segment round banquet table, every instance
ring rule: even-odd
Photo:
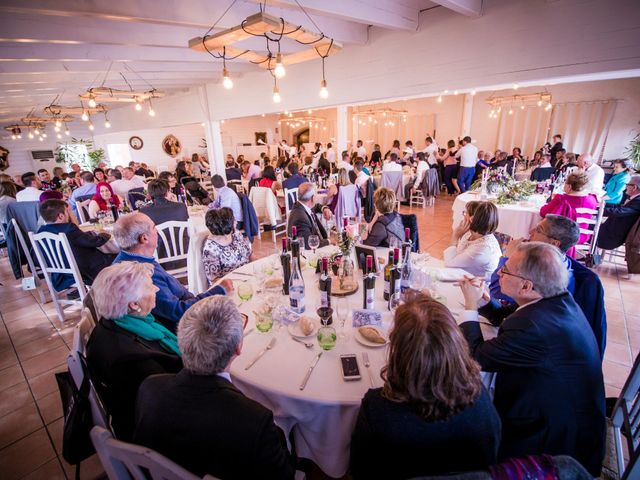
[[[333,477],[341,477],[347,472],[349,463],[349,447],[361,400],[368,389],[382,387],[380,372],[386,361],[386,346],[374,348],[363,346],[355,338],[350,315],[345,323],[346,338],[338,337],[336,345],[332,350],[324,352],[312,373],[304,390],[300,390],[301,383],[310,365],[321,350],[314,336],[304,340],[315,345],[310,349],[292,339],[285,325],[279,328],[275,323],[271,332],[261,334],[255,327],[254,312],[261,306],[265,294],[254,293],[253,298],[239,306],[240,310],[249,316],[242,352],[231,366],[232,381],[243,393],[273,411],[275,421],[284,431],[288,438],[292,434],[298,456],[312,460],[327,474]],[[306,315],[312,317],[319,326],[319,320],[315,312],[319,299],[317,276],[314,269],[304,265]],[[279,266],[279,256],[273,255],[239,268],[225,277],[233,280],[236,287],[242,282],[252,282],[255,292],[258,287],[253,268],[257,262],[270,262]],[[438,290],[457,317],[463,309],[460,289],[451,283],[440,282]],[[340,360],[341,354],[356,354],[361,375],[359,381],[343,381]],[[388,331],[392,317],[383,298],[383,281],[380,275],[376,282],[375,310],[383,314],[383,330]],[[362,308],[362,285],[357,292],[346,298],[351,309]],[[249,369],[244,369],[249,363],[275,336],[276,342],[272,349],[268,351]],[[430,258],[424,265],[430,268],[442,267],[442,261]],[[369,354],[370,372],[365,368],[362,355],[365,351]],[[387,256],[387,249],[378,249],[377,257]],[[335,314],[333,325],[340,335],[340,326]],[[278,294],[283,304],[288,305],[288,297]],[[318,253],[331,251],[332,247],[323,247]],[[312,253],[305,250],[304,254],[308,259]],[[361,283],[361,274],[357,273],[356,280]],[[276,270],[274,275],[280,275],[282,271]],[[484,373],[483,381],[487,384],[487,377]],[[332,297],[334,311],[336,298]],[[240,300],[234,293],[236,304]]]
[[[537,225],[541,219],[539,214],[540,208],[545,203],[546,199],[543,195],[532,195],[529,201],[506,205],[497,205],[499,217],[499,223],[497,231],[515,238],[527,238],[531,229]],[[466,205],[470,201],[476,201],[480,200],[479,192],[466,192],[457,196],[452,207],[453,213],[453,225],[456,226],[462,221],[462,213]]]

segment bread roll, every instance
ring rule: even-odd
[[[379,331],[373,327],[369,326],[361,326],[358,330],[363,337],[367,340],[374,343],[382,344],[386,344],[386,339],[380,335]]]

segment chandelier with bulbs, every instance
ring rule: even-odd
[[[262,9],[261,4],[261,11],[246,18],[241,24],[212,35],[208,35],[216,27],[215,23],[204,36],[192,38],[189,42],[189,48],[201,52],[205,52],[217,59],[223,59],[223,73],[222,84],[225,89],[233,89],[233,82],[229,75],[226,62],[240,58],[268,70],[273,80],[272,96],[274,103],[280,103],[282,99],[277,81],[287,75],[285,66],[312,60],[320,56],[322,63],[322,79],[320,83],[319,96],[323,99],[328,98],[329,94],[325,73],[325,58],[342,50],[342,45],[322,33],[311,32],[298,25],[291,24],[282,19],[266,14]],[[253,37],[260,37],[266,39],[266,53],[240,48],[233,45]],[[286,38],[293,40],[300,44],[309,47],[304,50],[284,55],[281,51],[281,41]],[[298,4],[305,14],[310,18],[304,8]]]
[[[399,110],[388,108],[383,108],[381,109],[372,109],[360,110],[353,113],[353,121],[358,123],[358,125],[365,126],[368,124],[376,125],[379,123],[383,124],[385,127],[389,126],[393,127],[402,119],[403,123],[407,121],[408,110]]]
[[[514,108],[524,110],[525,108],[535,106],[540,108],[544,108],[545,112],[551,110],[552,106],[552,97],[550,93],[545,91],[537,93],[499,97],[490,96],[486,101],[491,107],[489,118],[498,118],[498,114],[502,112],[504,108],[508,108],[507,112],[509,116],[514,114]]]

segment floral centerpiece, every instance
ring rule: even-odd
[[[500,193],[496,199],[495,203],[499,205],[512,204],[521,201],[526,201],[536,192],[537,183],[526,180],[519,182],[514,182],[506,188],[507,189]]]
[[[484,169],[482,176],[471,185],[471,190],[482,190],[489,194],[498,194],[507,190],[515,181],[513,178],[500,169]]]
[[[337,245],[340,251],[333,254],[330,260],[333,273],[339,278],[340,288],[346,289],[351,288],[353,281],[354,265],[352,255],[355,245],[360,239],[359,230],[356,226],[347,224],[343,228],[342,232],[337,234]]]

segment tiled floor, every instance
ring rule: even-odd
[[[66,359],[72,340],[72,331],[79,318],[73,313],[62,329],[51,304],[40,305],[32,293],[21,290],[19,282],[14,280],[6,257],[0,261],[0,383],[0,477],[4,480],[73,478],[74,469],[61,458],[62,411],[54,373],[66,370]],[[616,396],[625,382],[634,358],[640,350],[640,312],[631,305],[638,297],[640,279],[623,280],[624,268],[606,265],[599,269],[605,290],[608,319],[608,340],[603,368],[608,396]],[[411,210],[418,215],[421,249],[439,258],[448,244],[451,228],[451,199],[441,196],[434,207]],[[257,257],[276,252],[278,247],[272,243],[270,235],[254,242],[254,250]],[[103,470],[95,456],[82,464],[82,478],[96,478]],[[403,213],[409,209],[402,207]]]

